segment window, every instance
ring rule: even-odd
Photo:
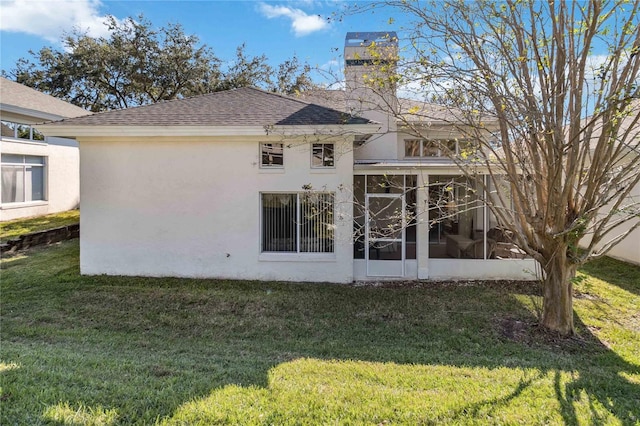
[[[1,133],[2,137],[6,137],[27,140],[40,141],[44,141],[45,139],[44,135],[30,125],[17,123],[9,121],[3,120],[1,122]]]
[[[464,139],[436,140],[414,139],[407,139],[405,142],[405,157],[410,158],[424,158],[445,157],[453,155],[457,155],[463,158],[467,158],[475,153],[475,144],[468,140]]]
[[[405,157],[421,157],[422,153],[421,149],[422,141],[417,139],[413,139],[409,140],[405,140]]]
[[[321,168],[334,167],[334,143],[314,143],[312,147],[312,168]]]
[[[325,253],[333,253],[334,231],[333,211],[334,207],[334,197],[332,193],[307,192],[303,193],[262,193],[262,252]]]
[[[283,159],[283,151],[284,147],[282,143],[261,143],[261,167],[268,168],[283,168],[284,164]]]
[[[1,199],[2,203],[15,203],[45,200],[45,174],[44,170],[45,162],[45,157],[6,154],[2,154],[1,159]]]

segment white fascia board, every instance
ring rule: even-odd
[[[311,135],[315,134],[332,135],[371,133],[379,129],[379,125],[339,125],[317,126],[274,126],[270,127],[258,126],[109,126],[87,125],[62,125],[58,124],[50,125],[38,125],[38,129],[46,136],[52,136],[72,138],[83,137],[134,137],[139,136],[149,137],[172,136],[251,136],[284,135],[290,136],[299,135]]]
[[[40,120],[45,121],[55,121],[63,119],[67,117],[61,115],[53,114],[36,110],[30,109],[8,104],[0,103],[0,111],[10,113],[27,117],[29,117],[34,121]],[[91,114],[88,111],[87,114]]]
[[[391,161],[380,161],[379,163],[367,164],[354,164],[354,172],[364,173],[368,172],[376,174],[410,174],[418,172],[429,174],[451,174],[462,175],[460,167],[451,162],[443,163],[430,163]],[[469,169],[475,174],[489,174],[489,169],[483,165],[469,165]]]

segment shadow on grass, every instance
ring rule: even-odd
[[[593,334],[589,330],[579,317],[574,312],[576,327],[580,334],[579,343],[584,349],[576,349],[581,352],[593,353],[592,363],[587,360],[575,365],[572,380],[562,384],[560,380],[560,372],[554,371],[554,388],[564,422],[569,425],[576,425],[581,423],[575,409],[575,403],[583,397],[588,399],[591,413],[590,424],[603,424],[607,422],[595,408],[596,401],[624,424],[636,424],[640,419],[640,405],[637,398],[640,393],[640,385],[627,380],[623,375],[640,375],[640,366],[626,361],[605,345]]]
[[[540,385],[559,403],[557,409],[565,424],[578,424],[585,420],[585,397],[588,401],[588,422],[599,423],[609,414],[625,425],[640,420],[640,385],[624,377],[640,374],[640,367],[622,358],[598,339],[577,317],[578,338],[564,340],[537,329],[529,300],[536,298],[535,285],[498,283],[423,283],[412,286],[374,287],[115,277],[80,277],[77,271],[77,241],[50,250],[33,252],[3,270],[2,361],[19,363],[20,367],[2,372],[3,424],[22,423],[26,414],[27,422],[69,424],[73,412],[109,414],[115,423],[151,423],[160,418],[179,422],[202,413],[207,424],[219,414],[248,415],[258,423],[281,423],[288,416],[305,416],[309,423],[326,423],[332,418],[317,418],[305,408],[285,405],[313,394],[308,406],[327,404],[328,416],[347,416],[350,404],[366,404],[369,397],[379,406],[362,409],[365,416],[380,410],[397,422],[412,422],[392,409],[406,403],[393,399],[393,392],[371,396],[379,384],[403,395],[404,391],[422,390],[413,407],[419,415],[421,406],[433,399],[435,418],[425,411],[422,421],[462,421],[497,416],[512,405],[526,405]],[[290,381],[299,381],[293,389],[282,388]],[[363,389],[345,393],[350,385]],[[43,418],[42,407],[49,407],[47,418]],[[207,418],[206,409],[219,410]],[[233,415],[220,421],[234,423]],[[446,395],[437,400],[440,388]],[[478,387],[467,391],[465,384]]]

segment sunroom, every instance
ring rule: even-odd
[[[373,163],[356,165],[353,186],[354,246],[354,279],[359,280],[384,279],[536,279],[536,265],[516,244],[512,235],[503,228],[487,204],[486,200],[509,202],[508,192],[503,188],[498,188],[484,173],[465,177],[451,164],[431,164],[405,163]]]

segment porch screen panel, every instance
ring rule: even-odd
[[[262,194],[262,252],[297,252],[297,194]]]
[[[325,193],[300,194],[300,252],[309,252],[322,253],[333,252],[333,207],[334,209],[333,195]]]

